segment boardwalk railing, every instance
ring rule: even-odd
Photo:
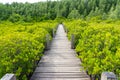
[[[75,37],[73,33],[71,36],[71,49],[75,49]]]
[[[117,80],[117,79],[116,75],[112,72],[103,72],[101,75],[101,80]]]
[[[16,76],[13,74],[5,74],[0,80],[16,80]]]
[[[53,29],[52,33],[53,39],[55,36],[55,29]]]
[[[68,33],[68,29],[66,28],[64,24],[62,24],[65,32]]]
[[[46,36],[46,42],[45,47],[46,45],[45,49],[48,50],[50,49],[49,44],[50,46],[50,37],[48,33]]]
[[[50,47],[50,35],[48,33],[46,36],[46,42],[45,47],[46,45],[45,50],[49,50],[50,49],[49,45]],[[54,38],[56,34],[56,29],[58,28],[52,30],[52,37]]]

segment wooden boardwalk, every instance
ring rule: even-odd
[[[81,63],[80,60],[76,57],[76,53],[72,48],[71,50],[71,45],[66,36],[66,33],[65,33],[62,25],[59,25],[58,28],[56,35],[52,42],[50,46],[50,50],[46,51],[45,51],[44,55],[45,54],[40,61],[32,76],[30,80],[90,80],[89,76],[86,73],[83,69],[81,65],[80,67]]]

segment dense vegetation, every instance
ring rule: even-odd
[[[33,24],[33,23],[14,24],[9,22],[2,22],[0,25],[0,79],[4,74],[9,73],[15,73],[18,79],[21,80],[27,80],[28,76],[29,78],[30,73],[32,73],[37,64],[37,62],[43,54],[43,51],[45,47],[46,37],[47,34],[51,35],[52,33],[52,29],[55,28],[56,24],[56,22],[54,21],[48,21],[46,22],[41,22]]]
[[[47,2],[29,3],[24,3],[26,4],[20,3],[15,2],[11,4],[0,4],[0,20],[9,20],[13,22],[22,21],[20,20],[27,22],[36,21],[40,21],[49,19],[64,18],[76,19],[81,18],[86,18],[88,19],[94,16],[99,16],[99,18],[104,19],[120,19],[120,0],[73,0],[62,0],[52,1],[48,0]]]
[[[68,31],[68,37],[70,40],[71,34],[75,34],[75,48],[77,52],[79,55],[78,56],[81,60],[83,66],[88,73],[88,74],[97,77],[95,78],[99,78],[101,73],[104,71],[111,71],[117,74],[118,75],[120,75],[120,25],[119,27],[120,20],[119,22],[120,16],[120,0],[66,0],[61,0],[53,1],[47,0],[47,2],[29,3],[28,2],[24,3],[19,3],[15,2],[11,4],[4,4],[0,3],[0,79],[4,74],[9,73],[15,73],[18,79],[21,80],[27,80],[27,78],[33,71],[36,65],[36,63],[40,58],[43,54],[41,53],[44,51],[45,45],[46,39],[45,41],[46,34],[52,35],[52,29],[55,28],[58,20],[59,22],[63,21]],[[56,21],[50,21],[48,20],[53,20],[55,19]]]
[[[68,36],[70,40],[71,34],[74,34],[75,36],[75,41],[76,49],[75,47],[77,54],[78,52],[78,57],[81,59],[82,63],[82,64],[84,68],[88,73],[88,74],[100,79],[100,76],[102,72],[106,71],[110,71],[116,73],[118,75],[120,75],[120,24],[119,26],[120,21],[112,22],[108,20],[104,21],[97,20],[91,19],[89,22],[81,20],[70,20],[64,23],[66,26],[68,30]]]

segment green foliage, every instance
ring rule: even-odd
[[[1,45],[0,43],[1,49],[0,47],[1,54],[0,61],[1,59],[0,63],[1,63],[0,71],[1,69],[2,73],[0,73],[1,78],[3,76],[1,75],[8,73],[13,72],[11,73],[16,73],[16,76],[19,76],[20,79],[23,75],[23,74],[26,75],[30,74],[33,71],[31,70],[34,66],[34,61],[39,60],[39,57],[42,56],[41,52],[42,52],[44,47],[42,43],[40,43],[37,41],[31,38],[33,37],[30,34],[26,33],[15,33],[13,34],[9,34],[3,37],[0,37]]]
[[[117,18],[120,19],[120,7],[119,3],[116,7],[115,13]]]
[[[109,15],[112,19],[112,15],[114,17],[115,15],[118,19],[120,18],[119,15],[119,10],[120,12],[119,7],[120,1],[118,0],[73,0],[75,1],[69,0],[61,0],[59,1],[49,1],[45,2],[31,3],[19,3],[15,2],[11,4],[0,4],[0,20],[6,20],[10,18],[12,21],[13,22],[19,21],[19,19],[14,19],[15,14],[19,14],[19,15],[24,18],[22,20],[26,22],[37,21],[37,22],[46,20],[51,19],[53,20],[54,19],[62,17],[67,18],[81,18],[81,16],[84,18],[89,17],[89,18],[97,16],[103,16],[103,19],[110,18],[106,15]],[[113,9],[113,12],[111,12],[111,9]]]
[[[9,21],[14,22],[12,23],[17,22],[21,20],[21,16],[18,14],[12,14],[9,19]]]
[[[71,34],[75,34],[75,39],[76,51],[80,54],[79,57],[82,61],[85,69],[88,73],[93,75],[97,75],[101,74],[102,71],[112,71],[116,73],[120,73],[120,62],[119,64],[120,59],[119,55],[120,49],[120,42],[119,37],[120,39],[119,23],[118,19],[120,19],[120,0],[66,0],[62,0],[60,1],[51,1],[35,3],[17,3],[15,2],[11,4],[0,4],[0,37],[0,77],[2,77],[5,73],[10,72],[15,73],[20,80],[26,80],[26,79],[32,71],[35,65],[35,62],[41,58],[43,49],[44,51],[45,38],[46,34],[48,34],[52,35],[52,29],[56,27],[56,22],[61,23],[65,21],[68,31],[68,37],[70,40]],[[66,18],[73,19],[77,19],[82,18],[87,20],[88,21],[80,20],[72,20],[66,21],[65,17]],[[56,21],[57,22],[52,21],[45,22],[45,20],[50,20],[51,19],[55,19]],[[3,20],[8,20],[12,22],[3,22]],[[24,23],[26,22],[32,22],[30,23]],[[102,20],[106,20],[107,21],[102,21]],[[43,21],[44,22],[39,22],[39,21]]]
[[[115,73],[118,74],[120,73],[120,61],[119,63],[120,59],[119,53],[120,45],[120,28],[119,23],[120,21],[105,23],[108,21],[95,21],[94,18],[92,22],[92,19],[88,24],[86,21],[78,20],[69,21],[65,22],[65,24],[68,30],[68,35],[69,39],[72,33],[73,34],[75,35],[76,45],[76,50],[79,55],[78,55],[82,62],[82,64],[85,70],[88,71],[89,75],[95,75],[100,77],[99,75],[104,71],[110,71]]]
[[[33,19],[32,18],[30,15],[25,16],[23,17],[23,21],[28,22],[32,22]]]
[[[80,18],[80,14],[79,14],[78,10],[75,9],[71,11],[68,16],[69,19],[79,19]]]
[[[15,24],[8,22],[2,22],[2,24],[0,24],[0,78],[7,73],[12,73],[16,74],[17,78],[17,79],[22,80],[29,80],[27,79],[29,75],[29,74],[33,72],[33,70],[37,65],[37,61],[40,60],[41,56],[43,55],[42,53],[45,47],[46,37],[47,34],[52,34],[52,29],[55,28],[56,24],[56,22],[53,23],[49,21],[45,22],[43,22],[32,24],[26,25],[24,26],[19,24]]]

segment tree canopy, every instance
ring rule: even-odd
[[[120,19],[120,5],[120,0],[73,0],[66,0],[54,1],[50,1],[50,0],[46,2],[29,3],[20,3],[14,2],[11,4],[4,4],[0,3],[0,20],[10,20],[10,21],[16,16],[21,18],[17,20],[14,21],[17,21],[22,20],[27,22],[32,21],[38,21],[51,19],[53,20],[57,18],[63,17],[64,18],[77,19],[81,17],[79,16],[83,16],[85,18],[89,16],[90,17],[99,16],[109,18]]]

